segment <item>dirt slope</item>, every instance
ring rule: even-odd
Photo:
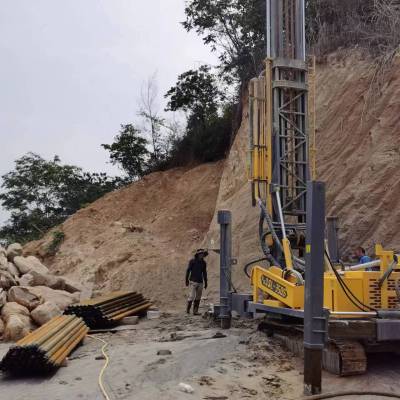
[[[352,247],[359,244],[364,245],[373,253],[374,243],[381,242],[385,247],[400,250],[400,234],[397,228],[400,223],[400,131],[400,59],[396,59],[391,69],[387,72],[384,84],[381,88],[371,85],[373,78],[370,62],[353,57],[338,61],[331,57],[328,65],[318,69],[318,152],[317,163],[321,179],[326,181],[328,193],[328,208],[331,214],[339,215],[341,222],[341,243],[344,254],[348,253]]]
[[[30,243],[24,251],[41,255],[53,271],[84,282],[93,282],[95,290],[135,289],[163,304],[173,304],[176,299],[183,299],[184,273],[189,255],[200,245],[213,215],[223,162],[198,166],[192,169],[176,169],[166,172],[155,173],[119,191],[109,194],[72,216],[60,228],[65,234],[65,240],[56,256],[52,258],[46,257],[46,248],[51,239],[51,235],[47,235],[43,240]]]
[[[234,283],[242,290],[248,288],[248,281],[241,269],[247,261],[260,256],[257,233],[258,210],[251,207],[249,185],[246,178],[245,166],[248,125],[248,107],[245,99],[242,125],[237,135],[229,156],[224,163],[205,165],[189,170],[180,169],[152,175],[126,189],[108,195],[69,219],[63,226],[66,240],[55,258],[46,260],[54,271],[87,281],[93,281],[98,289],[134,288],[142,290],[165,306],[174,307],[177,299],[183,305],[185,292],[182,286],[184,268],[192,250],[201,245],[213,248],[218,247],[219,235],[215,212],[220,209],[230,209],[233,214],[233,255],[239,259],[234,272]],[[317,154],[318,178],[327,182],[328,212],[339,216],[341,223],[340,237],[344,255],[348,254],[355,245],[365,245],[372,255],[374,242],[381,242],[385,247],[400,249],[400,237],[396,229],[400,222],[399,180],[400,156],[400,72],[398,59],[386,76],[386,83],[379,91],[371,84],[373,73],[370,61],[354,55],[347,57],[330,56],[326,64],[318,66],[317,129]],[[210,288],[208,295],[211,299],[216,297],[219,283],[218,256],[210,253],[209,262]],[[44,241],[36,242],[27,247],[28,252],[42,253],[49,240],[48,236]],[[144,228],[143,232],[131,232],[126,228],[130,223]]]
[[[343,257],[351,255],[355,246],[364,245],[372,256],[375,243],[381,243],[387,248],[400,250],[400,234],[397,228],[400,224],[400,59],[395,60],[394,64],[386,74],[384,84],[379,90],[372,84],[374,73],[371,62],[358,55],[343,58],[333,54],[325,65],[318,65],[317,84],[317,161],[318,179],[325,181],[327,186],[327,207],[329,215],[337,215],[340,219],[340,243]],[[250,206],[250,191],[245,172],[246,154],[246,137],[248,130],[248,108],[245,106],[242,125],[224,169],[216,209],[230,209],[233,213],[233,241],[234,255],[239,262],[234,271],[234,281],[239,288],[248,289],[248,280],[241,271],[245,263],[261,255],[258,243],[258,210]],[[218,243],[219,237],[215,214],[205,243]],[[210,256],[210,271],[218,279],[218,257]],[[218,293],[218,281],[211,288],[214,295]]]
[[[241,290],[249,290],[249,282],[243,272],[243,265],[249,261],[261,257],[258,241],[258,223],[259,213],[257,208],[253,208],[251,204],[251,198],[250,185],[247,180],[246,169],[248,122],[248,99],[244,99],[244,104],[242,124],[238,132],[226,163],[222,177],[214,216],[204,242],[205,247],[215,248],[219,246],[219,226],[217,223],[217,216],[218,210],[226,209],[232,211],[232,237],[233,241],[232,254],[238,261],[237,265],[234,267],[232,277],[235,287]],[[216,298],[219,291],[219,255],[211,253],[209,259],[210,290],[209,295],[212,298]]]

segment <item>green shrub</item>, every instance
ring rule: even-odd
[[[51,243],[48,245],[47,250],[48,254],[54,256],[58,251],[65,238],[65,234],[63,231],[59,231],[57,230],[52,233],[53,238],[52,239]]]

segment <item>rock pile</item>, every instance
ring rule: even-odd
[[[47,267],[37,258],[33,256],[24,257],[22,246],[17,243],[9,245],[6,249],[0,246],[0,338],[10,341],[17,341],[38,327],[44,324],[57,315],[61,315],[64,309],[80,300],[80,295],[85,287],[68,279],[51,274]]]

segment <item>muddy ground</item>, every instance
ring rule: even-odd
[[[141,320],[139,324],[114,333],[103,333],[95,335],[109,343],[108,352],[111,360],[104,377],[105,386],[111,399],[164,400],[198,399],[213,400],[268,399],[296,399],[301,397],[303,385],[302,362],[287,351],[275,340],[257,331],[257,321],[234,321],[232,330],[222,331],[205,319],[181,314],[163,314],[159,320]],[[89,337],[70,357],[66,366],[60,369],[52,376],[45,379],[11,379],[3,376],[0,380],[0,399],[27,400],[99,400],[103,398],[98,386],[98,377],[105,360],[101,357],[101,343]],[[400,379],[400,359],[390,356],[375,357],[370,361],[368,374],[360,377],[339,378],[324,372],[324,391],[330,391],[350,389],[400,391],[397,386]],[[195,391],[191,394],[181,392],[178,387],[181,382],[191,385]],[[0,357],[5,354],[10,345],[0,344]],[[161,350],[170,350],[170,355],[156,355]],[[378,397],[362,397],[373,399]]]

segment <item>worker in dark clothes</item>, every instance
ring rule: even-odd
[[[199,315],[198,312],[204,284],[204,289],[207,289],[207,265],[204,259],[207,257],[208,253],[205,249],[200,249],[196,251],[193,259],[190,260],[186,273],[186,286],[190,288],[187,305],[187,313],[189,314],[193,303],[193,315]]]

